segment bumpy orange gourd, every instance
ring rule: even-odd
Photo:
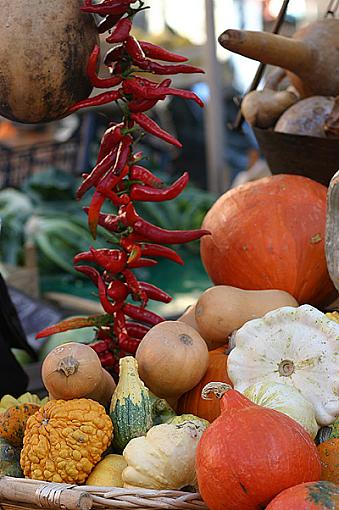
[[[325,254],[325,232],[327,187],[305,177],[293,175],[276,175],[249,183],[229,191],[220,197],[207,214],[202,226],[213,234],[201,239],[201,254],[203,263],[214,285],[227,285],[247,290],[279,289],[287,291],[301,304],[307,303],[315,305],[328,304],[335,299],[335,290],[328,273]]]
[[[213,381],[220,381],[232,385],[227,373],[227,357],[226,350],[227,346],[224,346],[209,352],[209,362],[207,372],[199,383],[191,390],[183,395],[179,400],[177,410],[178,414],[191,414],[207,420],[211,423],[220,415],[220,403],[218,399],[214,399],[210,401],[203,400],[201,396],[202,389],[209,383]]]
[[[339,438],[334,438],[326,441],[318,445],[318,450],[320,457],[322,468],[321,479],[324,480],[335,483],[339,485]]]
[[[97,402],[89,399],[75,399],[70,401],[56,400],[50,401],[35,414],[28,419],[24,439],[20,462],[25,476],[32,479],[56,482],[74,483],[79,484],[84,483],[90,473],[112,441],[112,423],[103,406]]]
[[[332,483],[324,481],[318,481],[320,482],[308,483],[303,483],[285,490],[281,493],[267,506],[266,510],[337,510],[339,507],[339,487]]]
[[[283,413],[256,405],[240,393],[224,384],[211,383],[202,391],[205,396],[213,392],[221,398],[221,415],[204,432],[197,449],[196,462],[197,479],[201,496],[210,510],[258,510],[265,507],[275,496],[285,489],[299,483],[320,480],[321,466],[317,449],[308,432],[298,423]]]
[[[29,404],[25,403],[9,407],[4,413],[0,413],[0,436],[10,443],[11,445],[19,447],[22,446],[25,429],[28,418],[33,414],[39,410],[40,406],[37,404]]]

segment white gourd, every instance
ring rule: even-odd
[[[227,369],[228,374],[235,388],[241,392],[253,384],[266,381],[288,384],[296,388],[314,406],[317,423],[322,426],[330,425],[339,414],[339,364],[338,355],[339,333],[339,324],[331,320],[318,310],[310,305],[304,305],[297,308],[289,307],[284,307],[268,313],[264,317],[249,321],[235,333],[235,347],[228,356]]]
[[[319,427],[315,418],[315,411],[313,406],[309,401],[305,399],[297,389],[289,385],[269,381],[267,382],[260,382],[250,386],[242,393],[255,404],[278,411],[287,415],[292,418],[305,428],[313,439],[316,437]]]
[[[185,422],[179,425],[169,424],[162,424],[152,427],[145,436],[132,439],[123,451],[124,458],[128,465],[124,470],[122,475],[125,488],[135,487],[160,490],[173,489],[180,489],[186,486],[196,486],[195,455],[197,445],[205,427],[195,422]]]

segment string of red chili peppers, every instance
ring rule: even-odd
[[[68,112],[72,113],[82,108],[104,105],[119,100],[125,115],[123,122],[108,128],[102,139],[96,165],[90,173],[83,175],[83,180],[77,192],[77,199],[81,199],[88,190],[95,188],[91,203],[85,210],[88,215],[89,228],[94,239],[98,224],[118,238],[118,247],[114,249],[93,249],[79,254],[74,258],[75,269],[90,278],[96,287],[105,315],[67,320],[40,332],[37,337],[41,338],[57,332],[83,327],[93,326],[97,328],[99,341],[92,345],[106,368],[116,367],[115,350],[117,346],[121,357],[127,353],[134,354],[141,340],[150,328],[165,319],[145,308],[149,299],[167,303],[171,301],[171,296],[150,283],[138,281],[132,269],[154,266],[158,262],[152,257],[162,257],[183,265],[182,260],[176,251],[162,244],[180,244],[199,239],[208,232],[204,230],[182,231],[172,231],[163,229],[146,221],[138,215],[133,203],[140,201],[160,202],[173,199],[183,191],[190,179],[187,172],[169,187],[147,169],[140,165],[141,153],[133,154],[133,133],[139,128],[180,148],[182,143],[163,130],[144,113],[170,95],[193,100],[203,108],[203,102],[192,92],[170,87],[171,79],[165,79],[160,83],[136,74],[141,71],[159,75],[172,75],[182,73],[202,73],[201,69],[183,63],[188,59],[148,42],[136,40],[131,34],[133,16],[145,7],[142,0],[105,0],[98,4],[92,4],[92,0],[85,0],[81,11],[99,14],[103,19],[97,27],[100,33],[112,30],[106,41],[115,46],[106,53],[104,61],[112,76],[104,80],[96,75],[101,50],[96,45],[89,59],[87,71],[93,87],[112,89],[96,96],[74,104]],[[106,200],[110,201],[117,210],[117,214],[102,214],[101,209]],[[137,306],[126,302],[129,296],[141,305]],[[158,63],[151,59],[174,63],[170,65]],[[131,3],[139,6],[133,9]]]

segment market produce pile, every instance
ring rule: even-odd
[[[196,95],[170,87],[167,78],[160,84],[141,75],[139,70],[158,75],[201,71],[184,63],[185,58],[134,38],[131,34],[133,16],[144,8],[143,1],[105,0],[98,5],[86,0],[81,10],[102,16],[99,32],[111,31],[106,40],[115,45],[104,58],[112,77],[103,80],[95,74],[100,51],[95,45],[87,69],[93,85],[111,90],[72,106],[70,113],[83,107],[117,101],[123,109],[123,122],[109,127],[103,138],[96,167],[82,177],[78,198],[94,187],[94,193],[87,213],[91,234],[103,227],[112,234],[114,248],[90,249],[75,256],[74,268],[88,276],[94,284],[105,313],[99,316],[70,318],[37,334],[39,338],[74,330],[78,338],[53,348],[42,362],[42,378],[48,398],[43,400],[28,393],[16,399],[8,394],[0,400],[0,474],[58,483],[111,487],[198,492],[210,510],[311,509],[335,510],[338,501],[339,387],[338,361],[339,313],[322,311],[338,296],[328,273],[325,253],[327,188],[301,176],[277,175],[226,192],[209,210],[199,231],[166,231],[141,219],[134,202],[169,200],[181,192],[189,180],[186,173],[168,188],[141,164],[142,154],[133,154],[133,143],[141,128],[177,146],[181,143],[158,127],[144,112],[171,93],[202,103]],[[137,280],[133,269],[157,264],[154,257],[164,257],[175,263],[183,263],[170,245],[201,239],[201,258],[213,284],[176,320],[168,321],[146,309],[149,299],[169,301],[171,297],[150,283]],[[93,328],[93,344],[82,343],[78,333],[83,328]],[[100,208],[109,201],[113,213],[103,215]],[[176,62],[173,66],[160,64],[153,60]]]
[[[270,129],[282,133],[327,138],[338,138],[338,109],[339,81],[336,73],[337,59],[335,48],[338,43],[338,34],[339,20],[328,14],[328,18],[314,22],[302,27],[290,38],[271,33],[240,30],[226,30],[219,38],[220,45],[231,51],[276,67],[268,78],[264,89],[252,91],[245,95],[241,107],[243,115],[250,125],[264,129]]]

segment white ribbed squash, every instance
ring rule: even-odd
[[[284,307],[267,314],[262,318],[250,321],[238,330],[235,336],[235,347],[231,352],[228,358],[227,368],[228,374],[236,389],[241,392],[253,384],[266,381],[288,384],[296,388],[314,406],[317,423],[322,426],[331,424],[339,414],[339,364],[338,355],[339,333],[339,325],[315,308],[309,305],[304,305],[297,308]]]
[[[123,451],[124,458],[128,465],[122,473],[124,487],[135,487],[160,490],[173,489],[180,489],[186,486],[196,486],[195,457],[196,448],[205,427],[198,423],[189,421],[178,425],[170,424],[162,424],[152,427],[145,436],[132,439]]]
[[[315,418],[315,411],[313,406],[309,401],[305,399],[297,389],[290,385],[267,381],[269,382],[259,382],[247,388],[243,393],[246,397],[256,404],[278,411],[287,415],[292,418],[305,428],[314,440],[319,428]]]

